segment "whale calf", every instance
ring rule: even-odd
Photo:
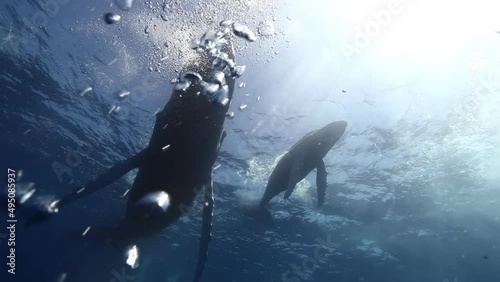
[[[311,132],[306,135],[294,145],[291,148],[288,152],[283,155],[269,177],[266,189],[258,207],[254,207],[243,210],[246,214],[259,220],[268,225],[274,226],[274,222],[271,214],[265,207],[270,201],[274,197],[283,192],[285,200],[291,195],[297,183],[306,177],[313,169],[317,169],[316,181],[318,197],[318,207],[324,203],[327,184],[327,173],[323,159],[326,155],[344,134],[348,123],[344,121],[336,121],[327,125],[322,128]]]

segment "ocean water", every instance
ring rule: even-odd
[[[236,62],[247,67],[237,84],[230,110],[235,115],[224,122],[227,135],[215,164],[215,215],[207,264],[201,281],[242,282],[304,281],[429,282],[500,281],[500,184],[500,20],[497,13],[499,5],[491,1],[343,1],[339,0],[287,1],[258,0],[154,1],[1,0],[0,5],[0,157],[2,193],[7,191],[8,168],[22,173],[17,184],[33,182],[37,191],[28,201],[50,201],[87,182],[118,161],[130,157],[147,146],[155,120],[155,113],[166,104],[182,67],[198,59],[190,43],[224,20],[233,20],[249,27],[257,36],[255,43],[235,38]],[[101,281],[105,282],[192,281],[196,264],[201,226],[201,196],[188,214],[158,234],[139,244],[139,267],[132,269],[125,262],[124,253],[96,238],[82,235],[89,226],[114,225],[124,217],[127,190],[135,177],[134,170],[120,180],[57,213],[44,224],[28,228],[22,226],[27,211],[16,207],[15,252],[15,274],[9,273],[11,232],[6,199],[2,202],[0,238],[0,281]],[[325,157],[329,183],[325,204],[317,209],[315,171],[301,181],[288,201],[277,195],[268,206],[275,219],[276,228],[269,228],[239,213],[240,206],[257,202],[264,192],[269,175],[281,156],[304,135],[337,119],[349,122],[345,135]],[[121,17],[117,22],[106,24],[105,15],[113,12]]]

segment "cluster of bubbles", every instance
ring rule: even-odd
[[[133,1],[131,0],[116,0],[114,1],[118,8],[122,10],[123,11],[127,11],[131,9],[132,7]],[[107,13],[105,14],[104,15],[104,21],[108,24],[114,24],[120,21],[122,17],[118,14],[114,13]]]
[[[176,84],[184,67],[205,57],[205,52],[196,52],[204,48],[184,48],[193,38],[193,34],[204,34],[206,27],[214,24],[215,19],[235,19],[236,23],[229,21],[225,21],[225,25],[229,30],[231,34],[246,39],[231,42],[238,58],[251,56],[245,64],[254,66],[258,68],[261,62],[269,61],[278,55],[277,49],[283,44],[285,32],[275,26],[279,18],[277,14],[279,5],[271,0],[251,0],[243,2],[236,2],[225,0],[214,0],[187,2],[179,0],[165,1],[149,1],[139,2],[131,0],[111,0],[108,8],[116,8],[113,12],[104,14],[103,19],[105,23],[118,26],[121,32],[125,33],[130,31],[137,35],[136,39],[149,46],[149,52],[143,52],[138,56],[134,56],[131,43],[123,39],[128,37],[108,33],[113,30],[90,21],[91,28],[80,27],[82,31],[101,32],[105,35],[110,35],[103,40],[108,41],[117,51],[113,58],[99,62],[108,65],[117,62],[124,64],[124,75],[134,75],[141,66],[145,66],[150,73],[157,73],[162,79],[177,78],[171,83]],[[203,90],[196,94],[204,93],[209,99],[215,103],[223,104],[229,102],[225,97],[225,82],[220,83],[212,80],[210,75],[202,74],[205,79]],[[109,106],[108,113],[122,119],[128,109],[118,106]],[[252,54],[253,50],[249,43],[258,38],[257,46],[264,50]],[[188,76],[184,82],[190,86],[197,83]],[[235,66],[234,71],[243,73],[245,66]],[[249,107],[243,103],[238,109],[242,111]],[[228,119],[233,118],[235,113],[228,113]],[[86,90],[81,93],[82,97],[91,91]],[[222,57],[218,61],[223,63],[228,60]],[[122,97],[119,92],[119,99],[126,99],[127,94]],[[214,89],[221,90],[215,94]],[[261,97],[255,97],[258,102]],[[123,22],[126,17],[127,21]]]
[[[229,102],[229,88],[226,82],[226,77],[236,78],[240,77],[246,69],[246,65],[237,65],[223,49],[228,46],[231,34],[251,42],[257,40],[255,35],[247,26],[228,20],[220,22],[218,30],[207,30],[200,39],[193,41],[191,47],[199,52],[205,52],[212,60],[211,66],[212,72],[210,76],[210,81],[204,81],[201,75],[195,72],[189,71],[180,74],[178,78],[174,82],[175,84],[174,89],[180,91],[186,91],[191,85],[199,85],[201,88],[201,94],[207,97],[210,102],[216,103],[222,106],[226,106]]]
[[[127,73],[132,74],[137,73],[129,68],[132,67],[137,68],[146,63],[146,68],[149,72],[156,73],[163,78],[178,75],[180,70],[187,64],[199,59],[199,54],[192,50],[185,50],[185,44],[191,41],[193,34],[203,33],[207,26],[211,26],[216,19],[234,19],[255,31],[259,37],[258,46],[265,50],[252,54],[253,50],[246,41],[234,42],[234,48],[239,56],[255,59],[247,63],[258,67],[261,62],[269,61],[277,56],[277,49],[284,43],[284,30],[274,26],[278,18],[278,9],[281,4],[271,0],[258,0],[238,1],[220,0],[190,1],[172,0],[154,1],[112,0],[109,4],[110,9],[117,8],[103,15],[102,21],[110,25],[117,25],[122,33],[132,32],[137,35],[136,39],[148,45],[151,52],[145,52],[136,57],[125,54],[131,46],[126,36],[109,35],[110,31],[115,31],[94,22],[89,22],[87,27],[81,25],[73,27],[84,32],[100,33],[109,36],[103,40],[111,42],[115,49],[120,48],[125,50],[116,56],[118,62],[123,59]],[[142,33],[146,37],[141,37]]]
[[[192,2],[178,1],[173,0],[166,3],[154,3],[147,8],[142,10],[137,20],[130,22],[136,32],[142,32],[146,26],[150,26],[150,31],[147,35],[148,43],[152,45],[153,52],[145,54],[151,67],[150,71],[160,73],[164,77],[178,74],[178,70],[182,69],[186,64],[199,59],[199,53],[184,49],[186,42],[191,42],[193,34],[201,34],[205,31],[207,26],[212,26],[216,19],[234,19],[245,26],[249,27],[257,33],[259,37],[258,45],[266,47],[274,37],[274,27],[262,28],[263,32],[257,29],[259,21],[272,18],[276,13],[278,4],[270,0],[251,0],[242,2],[238,1],[218,0],[196,1]],[[248,41],[242,40],[237,42],[233,42],[235,50],[239,56],[245,57],[251,54]]]

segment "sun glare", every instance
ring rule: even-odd
[[[351,45],[358,51],[367,47],[372,48],[382,55],[394,54],[411,56],[427,62],[441,64],[449,62],[466,47],[468,43],[485,35],[494,35],[500,28],[500,19],[496,13],[500,8],[500,4],[493,1],[455,1],[447,0],[437,1],[423,0],[419,1],[403,0],[378,0],[366,5],[358,1],[346,2],[336,7],[342,9],[342,14],[352,27],[354,35]]]

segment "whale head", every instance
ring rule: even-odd
[[[335,121],[325,126],[320,130],[323,134],[324,139],[328,145],[332,146],[342,137],[345,132],[347,126],[347,122],[345,121]]]

